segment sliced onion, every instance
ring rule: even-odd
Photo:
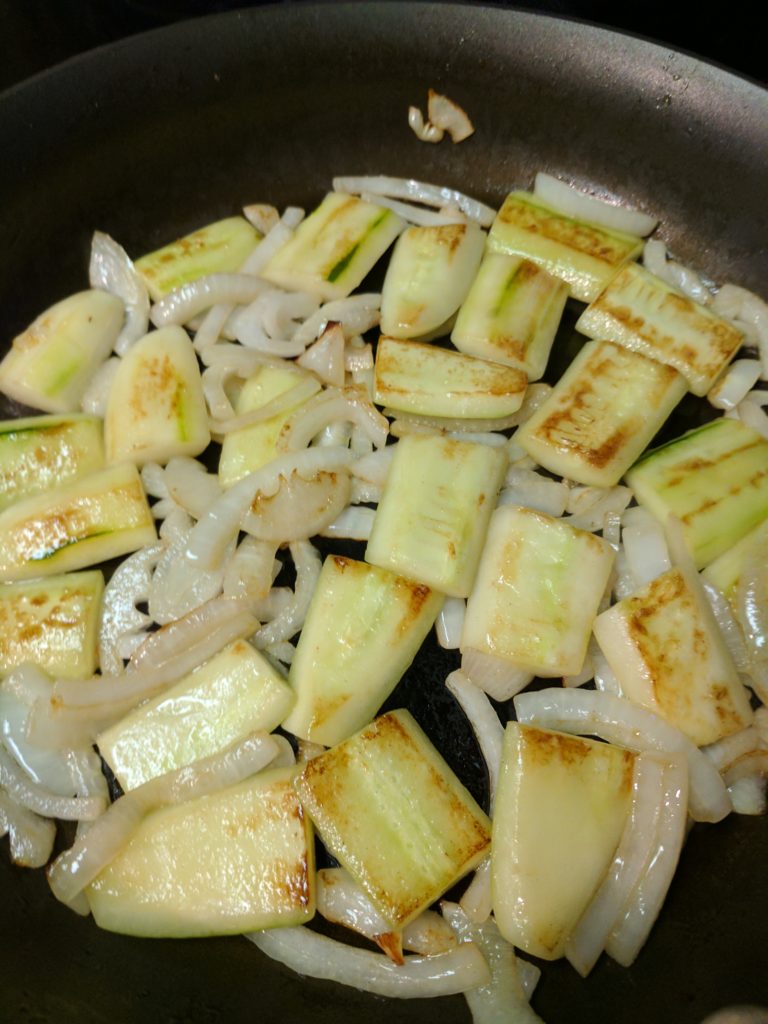
[[[623,692],[620,683],[599,647],[596,643],[590,646],[595,686],[596,690],[600,692],[611,694],[617,697],[623,697]]]
[[[655,517],[642,507],[638,506],[627,510],[622,517],[622,538],[625,556],[635,584],[632,589],[640,588],[671,568],[671,564],[666,537],[662,526]]]
[[[336,387],[343,388],[345,380],[345,338],[343,329],[338,322],[328,322],[319,339],[303,352],[297,360],[298,365],[313,372],[324,383]]]
[[[724,773],[725,784],[730,787],[740,780],[749,777],[768,777],[768,749],[761,748],[744,753],[730,763]]]
[[[174,290],[153,305],[151,311],[151,320],[156,327],[185,324],[202,311],[219,304],[239,305],[253,302],[257,297],[272,286],[248,273],[216,273],[205,275]]]
[[[708,401],[715,407],[724,410],[734,409],[755,385],[760,378],[762,371],[762,366],[759,360],[753,359],[738,359],[733,362],[713,386],[707,394]]]
[[[464,431],[460,432],[448,431],[445,436],[450,439],[457,440],[462,440],[478,444],[484,444],[491,447],[506,447],[508,440],[506,436],[500,433],[486,432],[476,432]]]
[[[94,819],[103,813],[105,806],[103,799],[87,797],[63,797],[53,793],[31,779],[6,750],[4,746],[0,746],[0,784],[17,803],[31,811],[42,816],[67,820]]]
[[[165,469],[165,481],[169,496],[178,504],[198,520],[204,512],[221,495],[221,487],[217,474],[208,472],[203,464],[195,459],[187,457],[173,457],[168,463]]]
[[[9,833],[11,860],[21,866],[32,868],[42,867],[46,864],[52,852],[56,833],[56,826],[52,821],[34,814],[14,801],[0,787],[0,836]]]
[[[367,541],[371,534],[375,517],[375,510],[365,507],[349,507],[344,510],[330,523],[318,531],[322,536],[343,538],[361,541]]]
[[[502,702],[513,697],[528,685],[533,680],[533,674],[493,655],[467,648],[462,651],[461,670],[473,683],[495,700]]]
[[[391,429],[394,436],[403,436],[407,433],[469,433],[493,431],[503,431],[519,424],[519,411],[509,416],[492,419],[473,419],[438,417],[409,413],[385,407],[384,414],[395,419]]]
[[[357,505],[366,503],[379,504],[383,495],[383,488],[363,480],[353,478],[351,482],[350,504]]]
[[[736,593],[736,613],[741,626],[751,660],[759,661],[768,658],[768,561],[763,555],[763,546],[768,535],[768,527],[756,532],[754,545],[750,543],[739,578]]]
[[[360,176],[358,177],[337,177],[333,179],[333,190],[359,195],[363,192],[407,200],[438,208],[448,205],[456,205],[468,218],[478,221],[483,227],[490,227],[497,213],[494,209],[456,190],[415,180],[386,176]]]
[[[340,470],[332,472],[321,471],[307,478],[296,472],[282,478],[276,494],[265,495],[260,492],[255,495],[249,511],[243,518],[241,525],[243,530],[260,540],[271,541],[280,544],[307,539],[322,532],[340,516],[349,502],[351,486],[349,475]]]
[[[745,672],[749,670],[750,659],[743,632],[733,610],[732,605],[719,589],[703,577],[700,577],[704,591],[717,624],[731,656],[739,672]]]
[[[727,769],[730,765],[743,755],[756,750],[760,747],[761,742],[759,733],[754,726],[750,726],[700,749],[709,757],[721,773]]]
[[[222,437],[233,431],[267,421],[284,412],[298,407],[320,391],[321,387],[320,381],[314,375],[297,373],[296,384],[261,406],[244,412],[211,419],[210,426],[212,433],[218,437]],[[210,372],[208,369],[203,376]]]
[[[435,624],[438,644],[445,649],[458,649],[460,645],[466,611],[466,602],[464,598],[446,597],[440,612],[437,617]]]
[[[720,315],[736,323],[742,330],[745,324],[752,328],[756,337],[763,369],[762,378],[768,380],[768,304],[755,294],[741,287],[726,283],[716,293],[713,303],[714,310]]]
[[[290,639],[301,629],[319,578],[322,565],[318,552],[309,541],[296,541],[289,546],[296,570],[296,580],[294,600],[288,608],[256,633],[253,640],[257,647],[263,648],[275,643]]]
[[[403,947],[408,950],[423,955],[434,955],[448,951],[457,945],[456,937],[450,926],[443,917],[431,910],[425,910],[416,919],[407,924],[403,930],[402,937]]]
[[[739,419],[763,438],[768,440],[768,416],[760,404],[750,401],[750,394],[736,408]]]
[[[281,750],[272,738],[264,732],[252,734],[220,752],[153,779],[135,788],[113,803],[86,835],[76,840],[71,848],[59,856],[49,870],[48,879],[54,895],[63,902],[70,901],[96,878],[124,848],[143,819],[153,810],[195,799],[236,784],[260,770],[272,761]]]
[[[704,282],[695,271],[667,258],[667,252],[665,244],[660,239],[654,239],[646,242],[643,253],[643,264],[650,272],[687,297],[703,305],[709,304],[712,300],[712,293]]]
[[[534,194],[551,206],[570,217],[581,219],[618,231],[642,237],[651,233],[658,224],[658,220],[642,212],[615,204],[583,191],[545,172],[538,172],[535,177]]]
[[[491,807],[493,803],[500,772],[504,729],[486,694],[478,687],[461,671],[454,671],[446,677],[445,685],[457,700],[468,720],[481,751],[488,770],[489,778]]]
[[[255,601],[265,598],[270,590],[273,578],[272,573],[277,547],[274,543],[259,541],[252,537],[245,537],[227,562],[223,579],[223,593],[225,597]]]
[[[353,337],[345,348],[345,370],[350,373],[373,370],[374,364],[373,350],[370,344],[363,342],[362,338],[357,337]]]
[[[273,206],[269,204],[249,204],[243,207],[243,214],[250,223],[263,235],[265,235],[274,228],[279,221],[280,217],[278,210]]]
[[[428,227],[467,223],[468,218],[457,208],[444,208],[440,211],[427,210],[413,204],[376,195],[369,192],[363,192],[360,197],[365,201],[391,210],[410,224]]]
[[[547,689],[518,695],[514,702],[518,721],[545,728],[584,735],[593,735],[638,752],[654,750],[669,754],[683,753],[687,759],[690,776],[690,812],[694,820],[717,822],[732,810],[723,781],[711,761],[679,730],[650,711],[612,694],[578,689]]]
[[[536,510],[555,517],[563,516],[568,498],[568,487],[562,482],[543,476],[534,470],[512,466],[507,472],[505,486],[500,493],[498,500],[498,505],[514,505]]]
[[[149,614],[152,620],[164,627],[169,627],[219,597],[222,591],[226,562],[214,570],[204,570],[196,568],[184,556],[190,532],[190,525],[186,522],[173,541],[169,543],[155,567],[147,601]],[[131,657],[132,664],[136,664],[136,654],[159,633],[151,633],[134,652]],[[168,533],[162,530],[163,537]],[[165,525],[172,521],[168,518]]]
[[[284,451],[298,451],[307,447],[312,439],[326,426],[337,421],[349,422],[360,427],[378,449],[384,447],[389,431],[388,420],[377,411],[363,387],[353,386],[342,389],[330,388],[300,406],[291,416],[282,429],[278,441],[278,447]]]
[[[363,293],[341,299],[333,300],[325,304],[307,319],[295,332],[294,340],[306,346],[317,339],[332,321],[340,324],[347,338],[361,334],[377,325],[380,320],[381,293]]]
[[[572,513],[565,521],[575,528],[592,532],[603,529],[606,516],[620,514],[626,509],[633,495],[629,488],[620,485],[609,488],[574,488],[570,490],[568,511]]]
[[[431,143],[438,143],[443,139],[444,131],[428,121],[425,122],[424,117],[420,109],[415,106],[409,106],[408,111],[408,122],[409,126],[420,141]]]
[[[478,924],[487,920],[492,910],[491,876],[492,868],[491,859],[489,855],[483,860],[475,871],[471,881],[461,898],[460,905],[470,919]]]
[[[80,400],[80,407],[83,412],[103,419],[106,414],[106,409],[113,380],[121,361],[116,357],[110,357],[97,369],[91,378]]]
[[[402,931],[392,929],[377,911],[364,891],[343,868],[328,868],[317,871],[317,910],[326,920],[346,927],[375,942],[394,963],[402,965],[404,961],[402,950]]]
[[[396,450],[396,445],[392,444],[361,457],[350,466],[350,472],[353,476],[381,487],[385,485],[393,457]]]
[[[428,94],[428,117],[431,123],[449,134],[453,143],[458,143],[464,140],[474,133],[475,129],[464,109],[446,96],[429,89]]]
[[[121,356],[138,340],[146,334],[148,329],[150,303],[147,288],[124,249],[107,234],[97,231],[93,234],[89,270],[90,287],[103,289],[123,300],[126,316],[124,325],[114,345],[115,352]]]
[[[729,793],[735,813],[744,815],[759,816],[765,814],[768,807],[768,801],[766,797],[766,777],[749,775],[739,779],[729,786]]]
[[[385,955],[351,947],[300,926],[251,933],[246,935],[265,955],[284,964],[301,975],[333,981],[378,995],[397,998],[422,998],[459,993],[486,983],[490,978],[489,968],[476,945],[464,942],[448,952],[426,957],[407,957],[403,966],[395,965]]]

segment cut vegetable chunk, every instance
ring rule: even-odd
[[[521,407],[528,380],[521,370],[421,343],[382,337],[377,347],[374,384],[374,402],[396,410],[431,416],[501,419],[515,412]]]
[[[629,812],[635,756],[629,751],[609,744],[510,722],[505,731],[501,776],[494,809],[492,857],[492,896],[496,922],[504,938],[532,955],[551,960],[563,955],[565,944],[610,864]]]
[[[434,437],[413,435],[401,439],[396,448],[381,501],[378,507],[366,553],[366,561],[401,574],[452,596],[466,597],[471,590],[485,537],[487,526],[506,467],[506,456],[503,450],[485,445]]]
[[[133,345],[120,363],[111,385],[105,419],[105,443],[108,462],[135,461],[139,466],[150,461],[165,463],[174,457],[199,455],[210,441],[207,412],[197,358],[190,338],[181,327],[170,326],[150,333]]]
[[[272,731],[282,720],[295,700],[290,687],[266,659],[246,641],[240,640],[230,645],[156,698],[144,704],[97,738],[100,753],[126,792],[153,778],[218,752],[255,731]]]
[[[710,744],[747,726],[752,718],[748,694],[741,682],[724,642],[711,618],[710,608],[702,606],[702,597],[691,588],[680,570],[673,568],[598,616],[594,623],[595,636],[626,696],[669,721],[699,746]]]
[[[380,914],[394,930],[412,920],[483,858],[490,842],[490,822],[441,757],[407,710],[397,710],[382,716],[353,737],[310,761],[296,782],[302,800],[327,847],[365,891]]]
[[[205,797],[154,812],[143,822],[128,845],[86,890],[93,917],[101,928],[126,934],[151,937],[185,937],[240,933],[244,931],[299,924],[313,917],[315,907],[314,849],[311,827],[293,789],[294,767],[259,772],[245,782]]]
[[[531,261],[502,253],[487,252],[457,317],[450,341],[462,352],[515,367],[526,373],[530,380],[537,380],[543,375],[568,294],[568,285]]]
[[[104,579],[101,571],[93,570],[26,582],[0,584],[0,674],[4,674],[21,665],[31,663],[40,667],[53,677],[80,678],[92,675],[98,666],[98,636]]]
[[[586,344],[544,402],[515,435],[515,441],[546,469],[584,484],[602,487],[613,486],[640,455],[686,392],[686,380],[672,368],[606,341]]]
[[[18,402],[52,413],[79,411],[80,401],[96,368],[108,357],[123,325],[124,307],[121,299],[103,290],[88,290],[68,297],[46,310],[20,335],[15,338],[9,351],[0,364],[0,390]]]
[[[626,474],[626,480],[635,492],[638,501],[664,524],[671,514],[680,520],[686,541],[698,568],[704,567],[732,546],[768,516],[768,442],[757,433],[737,420],[722,417],[691,431],[648,453]]]
[[[499,657],[542,676],[576,675],[582,668],[593,620],[607,584],[614,557],[613,548],[602,539],[542,513],[514,506],[501,506],[493,514],[475,585],[468,601],[461,646],[462,650],[473,649]]]
[[[238,271],[261,237],[249,222],[241,217],[231,217],[208,225],[136,260],[135,267],[144,281],[153,300],[157,301],[172,291],[205,275]]]
[[[454,315],[466,296],[481,260],[486,234],[474,223],[457,224],[428,227],[409,227],[400,237],[390,260],[382,291],[381,328],[384,334],[397,338],[416,338],[433,334]]]
[[[37,494],[101,469],[104,463],[101,421],[94,417],[77,414],[65,416],[44,416],[0,422],[0,511],[21,498]]]
[[[735,605],[737,601],[737,589],[744,570],[749,564],[749,560],[756,555],[759,550],[768,551],[768,522],[761,522],[758,526],[713,561],[703,570],[702,575],[706,581],[719,589],[725,597]]]
[[[50,575],[87,566],[131,552],[157,539],[154,522],[136,467],[132,464],[122,464],[94,474],[50,492],[22,500],[0,514],[0,577],[10,581]]]
[[[643,239],[563,215],[537,197],[525,192],[513,192],[507,198],[498,213],[489,234],[490,251],[525,257],[540,265],[551,274],[567,282],[573,297],[586,302],[592,301],[626,262],[636,257],[642,249]]]
[[[267,280],[288,290],[307,291],[325,300],[339,299],[347,296],[356,288],[404,227],[404,221],[391,211],[341,192],[328,193],[317,209],[298,226],[293,236],[271,259],[260,275]]]
[[[297,705],[282,725],[300,738],[331,746],[349,737],[371,720],[407,669],[435,620],[444,597],[426,586],[372,565],[339,556],[326,558],[288,676],[296,693]]]
[[[685,377],[692,392],[699,396],[705,395],[742,343],[744,334],[731,324],[676,290],[637,264],[625,266],[583,313],[576,324],[577,329],[591,338],[608,338],[630,349],[673,367]]]

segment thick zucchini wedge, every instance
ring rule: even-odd
[[[173,457],[199,455],[210,442],[207,412],[197,358],[190,338],[180,326],[170,326],[150,333],[133,345],[119,365],[111,386],[105,417],[105,443],[107,462],[134,461],[138,466],[152,460],[164,464]]]
[[[564,215],[529,193],[521,192],[510,193],[499,211],[489,233],[489,251],[520,256],[531,260],[568,284],[572,297],[585,302],[592,301],[626,262],[635,258],[642,251],[642,239]]]
[[[752,718],[749,698],[708,608],[702,607],[702,598],[688,585],[682,572],[674,567],[598,616],[593,627],[596,638],[626,696],[671,722],[699,746],[710,744],[747,726]]]
[[[453,316],[465,298],[480,263],[486,235],[475,223],[426,227],[412,226],[406,229],[398,240],[390,260],[382,291],[381,332],[395,338],[414,338],[432,336]]]
[[[608,338],[630,349],[673,367],[685,377],[692,392],[699,396],[704,396],[743,342],[743,333],[704,307],[678,292],[637,264],[629,264],[617,275],[582,314],[576,324],[577,329],[591,338]]]
[[[459,311],[450,339],[461,352],[515,367],[525,372],[530,380],[537,380],[543,375],[568,294],[568,285],[530,260],[495,252],[487,252],[466,298]]]
[[[396,214],[382,207],[340,192],[328,193],[319,206],[298,227],[293,236],[271,259],[260,275],[265,279],[285,289],[306,291],[328,300],[346,297],[357,287],[402,230],[405,224]]]
[[[267,770],[220,792],[152,813],[140,826],[128,845],[85,891],[95,920],[101,928],[120,933],[148,937],[186,937],[231,934],[304,923],[315,914],[314,844],[311,827],[293,788],[294,767]]]
[[[574,675],[581,671],[595,614],[607,584],[614,558],[613,548],[602,539],[542,513],[513,506],[502,506],[493,513],[474,588],[468,600],[461,646],[497,656],[542,676]]]
[[[351,738],[308,762],[296,783],[299,794],[325,845],[355,879],[393,930],[403,927],[469,871],[486,855],[490,841],[490,821],[429,741],[408,710],[399,710],[383,715]]]
[[[99,290],[88,290],[68,297],[46,310],[21,334],[13,340],[11,348],[0,364],[0,390],[15,400],[37,409],[53,413],[78,412],[81,399],[94,371],[109,355],[123,325],[124,307],[121,300],[107,292]]]
[[[44,580],[25,581],[0,585],[0,676],[25,663],[36,664],[52,677],[83,678],[92,675],[98,666],[98,636],[104,577],[99,570],[54,576]]]
[[[40,493],[101,469],[104,464],[104,456],[101,419],[80,414],[71,414],[66,416],[45,416],[0,422],[0,510],[25,497]]]
[[[304,739],[330,746],[337,744],[370,722],[411,663],[443,604],[443,595],[425,586],[371,565],[339,556],[329,556],[324,564],[288,676],[296,694],[296,706],[283,723],[285,729]]]
[[[394,409],[423,415],[462,418],[502,418],[515,412],[521,407],[528,380],[521,370],[422,343],[382,337],[377,346],[374,381],[374,402]]]
[[[136,260],[135,266],[145,283],[152,299],[156,301],[184,284],[211,273],[237,271],[262,237],[244,217],[231,217],[208,225]]]
[[[515,441],[529,453],[534,460],[552,472],[584,484],[605,487],[614,485],[641,454],[686,392],[686,380],[672,368],[607,341],[586,343],[547,398],[531,417],[515,434]]]
[[[510,942],[530,954],[550,961],[563,955],[566,942],[608,868],[620,838],[630,806],[635,756],[629,751],[609,744],[511,722],[506,725],[499,782],[494,807],[492,854],[492,897],[495,919],[501,933]]]
[[[704,579],[716,587],[734,604],[736,603],[737,589],[743,572],[749,560],[761,557],[768,549],[768,521],[763,521],[734,545],[708,565],[701,573]]]
[[[491,513],[506,469],[506,456],[503,449],[440,437],[411,435],[398,442],[366,550],[366,561],[417,581],[451,596],[466,597],[471,590]]]
[[[279,725],[293,704],[294,696],[289,686],[262,654],[241,639],[233,643],[156,698],[144,704],[99,736],[97,742],[100,753],[125,791],[166,773],[218,752],[257,729],[270,732]]]
[[[698,568],[704,567],[735,544],[759,523],[768,517],[768,442],[757,433],[737,420],[723,417],[691,431],[644,455],[626,475],[627,482],[633,489],[639,502],[664,524],[670,514],[681,520],[686,541]]]
[[[155,524],[136,467],[132,464],[122,464],[94,474],[53,491],[22,500],[0,514],[0,580],[22,580],[78,569],[128,553],[156,540]]]

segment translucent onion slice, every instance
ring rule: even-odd
[[[496,713],[484,691],[474,684],[460,669],[448,675],[444,684],[458,701],[470,724],[488,769],[491,805],[492,807],[499,777],[504,730]]]
[[[474,443],[483,444],[494,447],[505,447],[508,442],[508,438],[504,435],[500,433],[484,432],[475,432],[467,431],[463,432],[449,431],[444,435],[450,439],[458,440],[462,440]]]
[[[569,216],[589,221],[618,231],[643,237],[651,233],[658,224],[658,220],[642,212],[615,204],[588,193],[553,176],[544,172],[538,172],[535,177],[534,194],[550,205]]]
[[[512,664],[506,660],[472,649],[466,648],[462,652],[461,670],[473,683],[495,700],[502,702],[515,696],[533,680],[533,674]]]
[[[342,389],[329,388],[303,404],[293,413],[284,426],[278,439],[278,447],[284,451],[298,451],[307,447],[313,438],[328,425],[338,421],[351,423],[361,428],[377,448],[384,447],[389,431],[388,421],[375,407],[366,391],[357,385]]]
[[[53,793],[30,778],[7,751],[4,746],[0,746],[0,784],[18,804],[41,816],[66,820],[94,819],[103,813],[106,805],[104,799],[87,797],[63,797]]]
[[[45,866],[52,852],[56,833],[56,825],[50,820],[39,816],[14,802],[4,790],[0,788],[0,837],[9,833],[11,858],[14,863],[24,867],[35,868]]]
[[[169,497],[196,519],[200,518],[206,510],[221,494],[221,487],[217,474],[208,472],[205,466],[195,459],[187,457],[174,457],[168,463],[165,469],[165,483]]]
[[[356,460],[350,467],[350,472],[354,477],[381,487],[385,485],[396,447],[394,444],[377,450]]]
[[[313,374],[297,375],[297,381],[295,385],[261,406],[243,413],[224,416],[217,418],[212,415],[209,428],[214,435],[222,437],[231,432],[266,421],[303,403],[321,390],[321,383]],[[210,368],[204,372],[203,377],[210,372]]]
[[[349,475],[341,469],[333,472],[320,471],[308,478],[294,472],[281,480],[278,490],[274,495],[256,494],[250,510],[243,518],[241,525],[243,530],[260,540],[282,544],[300,540],[306,540],[322,532],[340,516],[349,503],[351,487]]]
[[[317,339],[331,322],[339,323],[344,331],[346,339],[361,334],[378,325],[380,319],[381,293],[362,293],[342,299],[332,300],[324,305],[307,319],[295,332],[293,340],[300,342],[306,346]]]
[[[114,351],[122,357],[134,343],[146,334],[148,329],[150,302],[147,288],[124,249],[107,234],[97,231],[93,234],[89,270],[89,280],[92,288],[99,288],[114,294],[124,302],[126,316],[124,325],[115,342]]]
[[[288,546],[295,565],[296,575],[296,582],[293,602],[269,623],[261,628],[252,639],[259,649],[290,639],[297,634],[303,625],[319,577],[322,564],[318,552],[309,541],[297,541]]]
[[[178,529],[174,528],[174,540],[169,544],[155,567],[147,601],[149,614],[152,620],[164,627],[169,627],[218,598],[222,591],[226,562],[213,570],[196,569],[184,556],[192,522],[187,519]],[[145,644],[159,634],[151,633],[134,651],[131,656],[132,663]],[[161,532],[164,538],[169,535],[169,526],[174,525],[174,516],[165,520]],[[186,514],[177,509],[175,514],[186,517]]]
[[[329,322],[326,326],[318,340],[310,345],[297,359],[297,364],[315,374],[323,383],[336,387],[343,388],[345,381],[345,338],[343,328],[336,322]]]
[[[724,774],[724,780],[727,786],[732,786],[741,779],[749,777],[768,777],[768,749],[761,748],[744,753],[732,761],[727,767]]]
[[[752,725],[700,749],[712,760],[712,762],[722,774],[731,764],[744,755],[756,750],[761,747],[761,739],[758,730]]]
[[[768,807],[768,801],[766,797],[766,776],[746,776],[735,781],[729,788],[729,792],[735,813],[744,815],[757,816],[765,814]]]
[[[474,922],[479,924],[487,920],[491,913],[492,909],[491,876],[491,860],[488,856],[477,868],[469,885],[460,899],[460,905],[470,919]]]
[[[360,195],[363,200],[391,210],[410,224],[428,227],[460,223],[466,223],[468,219],[458,208],[444,208],[440,211],[433,211],[427,210],[413,204],[376,195],[370,192],[364,192]]]
[[[267,235],[276,225],[280,221],[280,216],[277,208],[269,204],[247,204],[243,209],[243,214],[256,229],[263,235]]]
[[[667,250],[665,245],[660,239],[653,239],[646,242],[643,253],[643,264],[650,272],[691,299],[703,305],[709,304],[713,297],[711,291],[695,271],[690,268],[671,260],[667,260]]]
[[[439,143],[442,139],[444,135],[443,129],[439,128],[428,121],[425,122],[424,117],[421,111],[418,107],[411,105],[408,109],[408,122],[409,126],[420,141],[430,143]]]
[[[730,602],[716,586],[701,576],[700,578],[711,609],[721,633],[736,666],[741,673],[749,670],[750,658],[743,632]]]
[[[150,316],[153,324],[158,328],[169,325],[183,325],[203,311],[222,303],[236,305],[252,303],[260,294],[273,287],[266,282],[246,273],[215,273],[205,275],[174,290],[152,306]]]
[[[55,896],[63,902],[69,902],[91,882],[120,853],[146,815],[158,808],[198,798],[236,784],[265,767],[281,752],[272,737],[263,732],[253,734],[229,747],[224,751],[158,777],[130,791],[113,803],[86,835],[77,839],[71,848],[59,856],[49,870],[49,883]]]
[[[375,517],[375,510],[365,507],[349,507],[344,510],[331,522],[318,531],[322,536],[343,538],[361,541],[367,541],[371,534]]]
[[[400,965],[404,964],[402,930],[393,931],[377,911],[364,891],[343,868],[327,868],[317,871],[317,910],[328,921],[344,926],[375,942],[393,962]]]
[[[443,433],[452,432],[460,434],[493,431],[502,431],[518,425],[521,421],[519,411],[506,417],[493,419],[465,419],[431,416],[407,413],[389,408],[384,408],[385,415],[396,419],[391,428],[394,436],[403,436],[407,433]]]
[[[606,516],[620,514],[626,509],[633,495],[629,488],[622,486],[607,488],[588,487],[582,488],[572,488],[569,495],[568,510],[571,514],[565,521],[575,528],[592,532],[603,529]]]
[[[431,123],[449,134],[453,143],[459,143],[474,133],[475,129],[470,119],[462,107],[444,95],[429,88],[428,93],[428,118]]]
[[[518,695],[514,702],[518,720],[545,728],[584,735],[593,735],[638,752],[654,750],[668,754],[683,753],[687,759],[690,776],[690,812],[694,820],[717,822],[732,810],[724,783],[712,762],[679,730],[650,711],[612,694],[578,689],[551,689]]]
[[[736,613],[743,632],[750,660],[758,661],[768,658],[768,561],[762,555],[762,547],[768,534],[768,529],[761,529],[756,536],[754,545],[751,545],[743,566],[736,591]]]
[[[739,286],[725,283],[717,292],[713,301],[713,309],[720,315],[736,322],[738,327],[750,326],[757,341],[763,370],[762,375],[763,379],[768,379],[768,304],[755,294]]]
[[[424,955],[434,955],[448,951],[456,946],[457,942],[455,934],[444,918],[434,911],[427,910],[403,928],[403,946],[406,950]]]
[[[448,205],[456,206],[470,219],[478,221],[483,227],[490,227],[497,213],[494,209],[456,190],[446,187],[433,185],[416,180],[385,176],[360,176],[356,177],[337,177],[333,179],[333,190],[359,195],[364,191],[377,195],[407,200],[438,208]]]
[[[671,568],[671,560],[669,555],[666,537],[662,525],[644,508],[638,506],[626,510],[622,517],[622,538],[625,556],[636,585],[634,589],[638,589]]]
[[[734,409],[754,386],[760,378],[762,371],[762,366],[759,360],[753,359],[739,359],[732,362],[726,371],[713,386],[707,394],[707,399],[714,407],[724,410]]]
[[[251,537],[245,537],[227,562],[223,580],[223,592],[225,597],[240,599],[246,598],[253,601],[265,598],[269,592],[272,584],[272,575],[277,545],[257,540]]]
[[[393,964],[385,955],[350,947],[300,926],[252,933],[246,935],[265,955],[282,963],[302,975],[329,980],[378,995],[397,998],[423,998],[461,993],[490,981],[490,971],[482,954],[474,943],[463,943],[450,951],[433,956],[408,957],[402,966]]]
[[[466,602],[464,598],[446,597],[435,624],[437,638],[439,645],[445,649],[458,649],[460,645],[466,611]]]
[[[105,418],[108,399],[114,377],[120,364],[120,359],[116,357],[109,357],[93,374],[80,401],[80,407],[83,412],[101,418]]]
[[[746,425],[760,434],[763,438],[768,439],[768,416],[760,404],[750,400],[753,391],[737,406],[736,411],[740,420]]]
[[[568,486],[562,482],[544,476],[534,470],[512,466],[506,473],[505,486],[500,493],[498,500],[498,505],[517,505],[536,510],[555,517],[563,516],[568,498]]]

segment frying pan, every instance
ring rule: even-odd
[[[497,204],[511,187],[529,184],[536,169],[564,173],[581,183],[599,185],[662,217],[662,235],[676,255],[719,281],[733,280],[760,291],[768,277],[768,204],[764,165],[768,150],[768,94],[755,85],[690,56],[586,25],[484,6],[380,3],[259,8],[188,22],[119,43],[76,59],[5,94],[0,101],[0,303],[4,337],[10,339],[46,305],[84,286],[90,234],[97,227],[115,236],[134,256],[249,202],[315,204],[337,173],[390,173],[453,185]],[[463,999],[396,1003],[298,977],[268,960],[243,940],[141,941],[104,933],[51,898],[42,874],[13,868],[4,845],[0,859],[0,1021],[81,1024],[294,1022],[468,1022]],[[564,963],[547,965],[534,1002],[547,1023],[693,1024],[727,1003],[768,1003],[768,822],[733,816],[717,826],[694,827],[660,920],[635,965],[626,971],[604,957],[585,983]],[[407,705],[482,799],[484,783],[467,725],[440,689],[446,658],[433,649],[422,653],[390,703]],[[468,109],[478,131],[460,146],[420,144],[405,125],[408,104],[424,104],[428,87],[445,92]]]

